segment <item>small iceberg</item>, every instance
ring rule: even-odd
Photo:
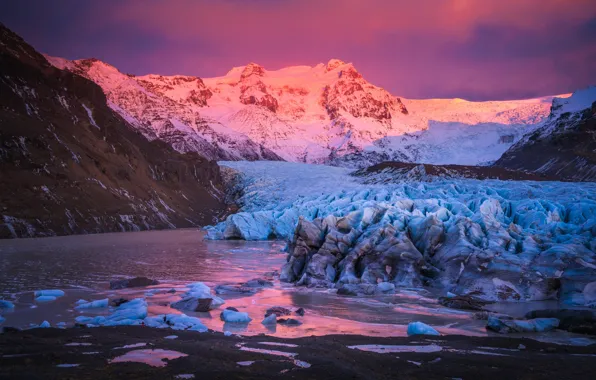
[[[53,289],[51,290],[39,290],[34,292],[34,296],[36,297],[45,296],[52,296],[57,298],[65,295],[64,291],[57,289]]]
[[[209,331],[208,329],[198,318],[185,315],[186,314],[167,314],[165,315],[158,315],[153,317],[149,317],[144,320],[144,324],[149,327],[160,328],[170,328],[174,330],[185,330],[203,332]]]
[[[147,304],[145,300],[141,298],[136,298],[117,307],[114,313],[106,317],[102,316],[91,317],[85,316],[80,316],[74,319],[77,322],[83,324],[94,326],[107,326],[130,325],[140,325],[147,316]]]
[[[84,300],[80,300],[76,302],[78,305],[74,308],[76,309],[85,309],[100,308],[104,308],[108,307],[108,300],[107,298],[105,299],[97,300],[88,302]]]
[[[440,336],[440,333],[432,327],[424,323],[420,322],[412,322],[408,324],[407,333],[408,336],[417,335],[429,335]]]
[[[248,323],[253,320],[248,316],[248,313],[244,312],[240,312],[226,309],[221,312],[220,316],[221,320],[230,323]]]
[[[275,314],[270,314],[269,316],[265,317],[261,323],[264,325],[276,325],[277,323],[277,315]]]
[[[50,328],[51,326],[51,325],[48,321],[44,321],[37,327],[40,328]]]
[[[0,298],[0,310],[9,309],[14,309],[14,305],[12,302],[5,300],[1,300]]]
[[[500,317],[491,315],[488,319],[486,329],[501,333],[532,332],[544,332],[552,330],[559,326],[560,320],[556,318],[538,318],[526,320],[522,320],[508,319],[504,317]]]
[[[36,303],[37,302],[48,302],[55,301],[56,299],[65,295],[64,291],[57,289],[52,289],[48,290],[42,290],[34,291],[34,295]]]

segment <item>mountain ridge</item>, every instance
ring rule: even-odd
[[[120,73],[115,67],[94,59],[72,61],[46,56],[53,65],[82,74],[100,85],[106,93],[113,109],[139,128],[150,139],[161,138],[180,152],[195,151],[211,159],[282,159],[296,162],[323,163],[344,166],[361,167],[384,160],[396,160],[421,163],[478,165],[493,162],[531,128],[544,121],[548,116],[553,96],[511,101],[472,102],[460,99],[407,99],[396,96],[366,81],[352,64],[336,59],[313,66],[293,66],[270,71],[255,63],[230,69],[223,77],[205,78],[180,75],[164,76],[153,74],[137,76]]]

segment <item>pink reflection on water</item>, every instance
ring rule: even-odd
[[[110,360],[109,363],[130,362],[137,362],[156,367],[163,367],[167,365],[166,360],[171,360],[187,356],[189,355],[177,351],[158,349],[143,349],[141,350],[134,350]]]

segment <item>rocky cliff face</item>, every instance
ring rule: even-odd
[[[527,171],[571,181],[596,181],[596,86],[576,92],[568,99],[554,99],[549,117],[540,127],[527,134],[507,151],[503,155],[494,165],[501,167]]]
[[[181,154],[160,140],[150,142],[142,134],[111,109],[102,89],[94,83],[72,72],[57,69],[18,36],[0,24],[0,237],[24,237],[198,226],[211,223],[225,212],[225,205],[221,199],[222,191],[218,166],[195,153]],[[208,92],[199,81],[185,82],[195,88],[190,97],[201,103],[208,97]],[[83,62],[81,67],[94,66],[95,62]]]

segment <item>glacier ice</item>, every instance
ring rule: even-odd
[[[34,296],[37,297],[46,296],[57,297],[55,298],[61,297],[65,295],[64,291],[56,289],[53,289],[49,290],[39,290],[34,292]]]
[[[137,298],[118,306],[109,316],[79,316],[75,318],[75,322],[91,326],[109,326],[132,325],[144,325],[157,328],[170,328],[176,330],[186,330],[204,332],[209,329],[201,322],[199,318],[188,316],[184,314],[164,314],[153,316],[148,316],[148,304],[143,298]]]
[[[249,314],[245,312],[241,312],[225,309],[227,310],[223,310],[220,316],[221,320],[225,322],[232,323],[248,323],[253,320],[247,315]]]
[[[280,273],[280,280],[306,286],[337,287],[347,284],[358,285],[368,292],[368,284],[381,291],[389,284],[408,287],[435,286],[454,294],[464,295],[473,292],[478,298],[489,301],[520,301],[558,299],[565,305],[589,306],[596,304],[596,292],[592,284],[596,279],[596,184],[550,182],[449,179],[424,182],[384,181],[380,183],[366,183],[343,168],[281,162],[220,162],[240,190],[239,211],[215,226],[207,228],[208,238],[259,240],[274,238],[288,240],[288,258]]]
[[[417,335],[432,335],[439,336],[440,334],[439,332],[430,326],[422,322],[412,322],[408,324],[407,330],[407,334],[408,336]]]
[[[79,300],[77,303],[77,306],[75,306],[75,309],[83,309],[100,308],[104,308],[108,307],[108,298],[104,299],[92,301],[87,302],[83,300]],[[82,301],[84,302],[79,302]]]
[[[7,309],[12,309],[14,308],[14,304],[12,302],[5,300],[1,300],[0,298],[0,310]]]
[[[204,332],[208,331],[208,328],[201,322],[199,318],[188,316],[184,314],[167,314],[165,315],[158,315],[153,317],[149,317],[144,320],[145,326],[160,328],[170,328],[176,330],[186,330]]]
[[[37,302],[48,302],[55,301],[56,299],[65,295],[64,291],[56,289],[53,289],[49,290],[42,290],[34,291],[34,295],[36,303]]]
[[[51,326],[51,325],[48,321],[44,321],[37,327],[42,328],[50,328]]]
[[[224,304],[226,302],[221,298],[211,294],[211,290],[208,286],[201,282],[193,283],[186,286],[190,289],[183,294],[181,300],[173,303],[171,306],[178,309],[183,310],[196,311],[200,299],[211,299],[211,303],[208,309],[213,309],[218,307]]]
[[[521,320],[511,319],[491,315],[488,319],[486,328],[493,331],[501,333],[533,332],[544,332],[552,330],[558,327],[560,322],[558,318],[538,318],[526,320]]]

